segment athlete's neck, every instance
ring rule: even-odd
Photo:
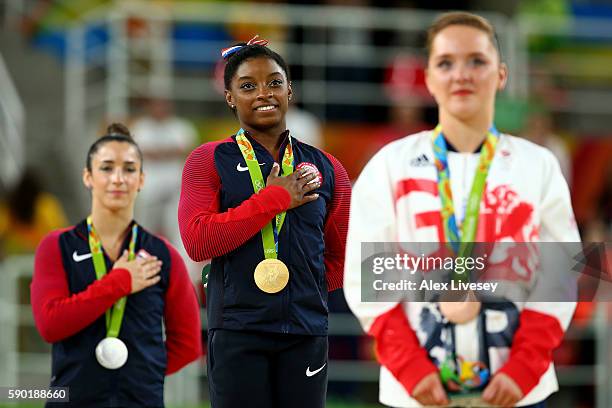
[[[482,144],[486,137],[492,122],[492,115],[483,115],[468,121],[460,120],[444,111],[441,110],[439,116],[440,123],[444,136],[455,148],[458,152],[465,153],[472,153]]]
[[[259,143],[266,148],[266,149],[272,156],[275,160],[279,160],[278,154],[282,143],[284,139],[284,133],[286,129],[285,121],[284,120],[279,125],[262,130],[243,125],[243,129],[248,132],[250,136],[254,138]]]
[[[129,232],[129,228],[133,217],[133,208],[125,209],[114,211],[98,205],[94,202],[92,205],[92,223],[101,241],[103,248],[112,260],[116,260],[121,255],[120,252],[123,241]]]

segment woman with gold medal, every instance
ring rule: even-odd
[[[267,47],[267,41],[256,39],[222,50],[225,61],[224,79],[226,103],[238,120],[240,128],[230,138],[200,146],[189,157],[185,165],[179,209],[179,224],[184,245],[190,257],[197,261],[212,259],[207,286],[208,338],[208,377],[212,408],[247,407],[324,407],[327,381],[327,292],[341,287],[350,195],[350,185],[344,168],[333,156],[292,137],[285,118],[292,94],[289,70],[282,57]]]
[[[92,194],[91,213],[85,220],[70,228],[53,232],[43,239],[36,252],[31,297],[34,318],[37,328],[44,339],[53,344],[51,387],[68,387],[69,403],[57,402],[58,406],[92,407],[163,406],[164,379],[201,355],[201,341],[199,311],[194,289],[190,281],[183,261],[175,248],[163,239],[155,236],[134,221],[134,201],[144,182],[142,153],[125,126],[115,123],[89,149],[82,181]],[[47,406],[55,406],[54,401],[48,401]]]
[[[526,274],[514,278],[510,272],[504,282],[507,288],[526,290],[527,296],[518,300],[503,298],[496,302],[480,302],[473,292],[455,299],[443,295],[435,301],[416,301],[407,293],[404,301],[366,302],[362,300],[361,261],[361,242],[434,243],[430,247],[449,249],[452,255],[464,258],[473,256],[471,243],[579,242],[580,238],[573,218],[569,190],[554,156],[548,151],[527,141],[499,132],[493,124],[496,93],[505,87],[507,72],[492,25],[480,16],[463,12],[450,12],[437,17],[427,32],[427,58],[426,85],[437,103],[439,124],[435,129],[407,136],[384,147],[368,163],[355,184],[351,210],[344,289],[348,304],[366,331],[376,339],[376,356],[381,365],[380,384],[380,402],[395,407],[441,406],[541,406],[558,387],[551,356],[562,340],[575,307],[574,301],[552,303],[531,297],[538,269],[524,269]],[[422,271],[422,280],[428,279],[428,271]]]

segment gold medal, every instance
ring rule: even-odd
[[[254,273],[254,280],[259,289],[267,293],[277,293],[286,287],[289,279],[289,271],[286,265],[281,260],[269,258],[271,259],[265,259],[258,264]]]
[[[456,324],[461,324],[469,322],[480,314],[481,304],[472,292],[469,292],[464,300],[460,300],[449,302],[442,301],[438,303],[441,314],[449,321]]]

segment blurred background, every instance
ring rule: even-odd
[[[0,280],[0,386],[48,386],[50,373],[50,346],[44,343],[35,330],[28,300],[35,246],[48,231],[77,222],[87,215],[90,200],[80,180],[87,148],[112,120],[127,123],[144,150],[147,183],[139,199],[136,218],[146,227],[168,237],[182,250],[176,219],[180,173],[187,154],[200,143],[224,138],[236,132],[236,121],[224,103],[220,49],[258,34],[290,63],[295,98],[287,123],[296,137],[332,153],[343,163],[353,181],[369,158],[387,142],[436,124],[436,109],[424,86],[424,31],[438,12],[453,9],[476,11],[493,22],[510,75],[507,90],[497,98],[496,123],[500,130],[525,137],[550,149],[557,156],[570,186],[577,221],[585,241],[610,243],[612,234],[612,2],[605,0],[511,0],[403,1],[333,0],[283,2],[87,0],[1,0],[0,5]],[[582,303],[562,346],[555,354],[561,391],[550,398],[550,407],[612,407],[612,307]],[[330,407],[370,407],[377,406],[378,372],[371,343],[347,309],[341,290],[330,295],[330,354],[328,399]],[[204,359],[167,379],[166,402],[171,407],[209,406]],[[199,278],[202,265],[190,264],[192,278],[204,300]]]

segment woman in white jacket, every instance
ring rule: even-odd
[[[554,303],[537,302],[535,298],[500,303],[491,308],[477,302],[458,303],[452,306],[465,306],[467,315],[458,319],[442,303],[401,301],[369,302],[362,298],[362,242],[445,242],[460,254],[467,255],[461,242],[579,242],[567,185],[556,160],[550,152],[527,141],[497,132],[493,124],[496,92],[506,85],[507,69],[501,58],[493,28],[485,18],[469,13],[454,12],[441,15],[428,30],[426,82],[439,107],[439,124],[436,129],[408,136],[384,147],[367,164],[354,187],[350,215],[344,285],[347,302],[368,333],[376,339],[376,355],[381,365],[380,384],[380,402],[395,407],[448,404],[453,390],[448,381],[449,367],[445,365],[451,351],[456,371],[464,361],[480,368],[479,387],[475,387],[479,403],[504,406],[542,406],[549,395],[558,389],[551,354],[562,340],[575,308],[573,301]]]

